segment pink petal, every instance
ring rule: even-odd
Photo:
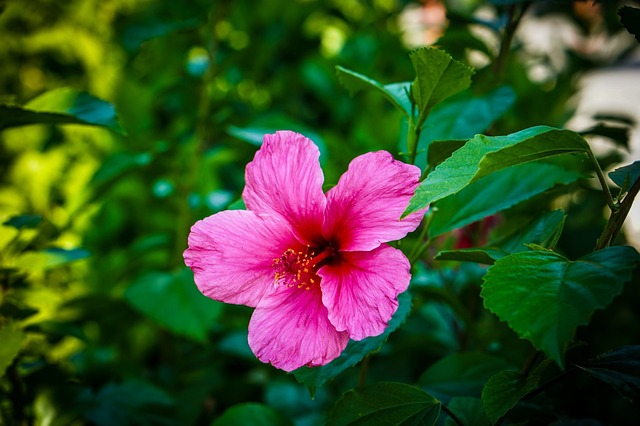
[[[319,162],[319,150],[313,142],[302,135],[289,131],[279,131],[272,135],[265,135],[263,145],[257,152],[253,161],[247,165],[245,178],[246,182],[243,198],[248,209],[255,212],[277,215],[290,223],[300,240],[306,243],[318,241],[320,237],[324,208],[327,202],[322,189],[324,178]]]
[[[382,243],[400,239],[417,228],[425,212],[414,213],[401,220],[400,218],[419,183],[420,171],[417,167],[394,160],[389,152],[379,151],[362,155],[354,159],[335,187],[328,191],[324,230],[325,238],[335,244],[339,250],[356,251],[366,251],[376,248]]]
[[[275,273],[273,267],[273,260],[294,244],[299,244],[286,223],[277,217],[236,210],[220,212],[195,223],[188,238],[188,248],[184,253],[185,264],[193,270],[196,284],[202,293],[211,298],[222,302],[256,306],[264,294],[275,289]]]
[[[329,313],[329,319],[338,331],[347,330],[350,338],[357,340],[382,334],[398,305],[397,296],[408,288],[410,277],[410,265],[403,253],[399,250],[384,244],[369,252],[341,252],[333,262],[320,268],[318,275],[322,278],[321,285],[323,302]]]
[[[285,371],[291,371],[303,366],[316,366],[325,365],[339,356],[346,346],[349,339],[347,333],[337,331],[328,320],[326,307],[322,303],[320,289],[316,286],[308,290],[302,288],[281,286],[273,293],[267,294],[260,302],[250,321],[248,339],[250,347],[259,359]]]

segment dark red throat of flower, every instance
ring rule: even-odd
[[[334,249],[330,246],[323,248],[313,248],[308,245],[304,251],[296,251],[292,249],[287,249],[280,257],[273,259],[273,265],[275,272],[275,286],[282,285],[289,287],[305,288],[308,291],[315,285],[319,284],[320,278],[317,274],[317,270],[329,260],[334,254]]]

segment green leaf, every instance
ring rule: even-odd
[[[24,337],[24,334],[18,325],[13,322],[7,322],[0,330],[0,342],[3,342],[0,346],[0,376],[4,375],[5,370],[13,361],[20,351]]]
[[[28,251],[21,254],[16,261],[16,266],[28,271],[47,270],[62,266],[75,261],[90,257],[89,251],[81,248],[75,249],[49,248],[39,251]]]
[[[163,390],[143,381],[129,380],[119,384],[110,383],[105,386],[95,393],[87,389],[78,396],[77,403],[84,413],[84,417],[95,425],[103,426],[118,424],[171,424],[167,418],[167,408],[173,405],[173,399]]]
[[[133,153],[119,152],[107,158],[93,176],[91,182],[92,185],[101,189],[110,183],[118,179],[128,172],[145,166],[150,164],[153,158],[152,154],[147,152],[139,153]]]
[[[420,426],[435,425],[440,413],[440,402],[432,396],[416,387],[401,383],[389,383],[383,382],[361,388],[351,390],[345,393],[341,399],[337,402],[332,411],[328,422],[328,426],[365,425],[377,424],[382,425],[411,425]]]
[[[491,124],[512,106],[515,101],[515,92],[509,87],[501,87],[481,96],[476,96],[468,91],[462,93],[434,107],[424,124],[419,143],[419,149],[429,147],[427,161],[431,167],[436,167],[431,158],[433,152],[431,146],[432,141],[443,140],[447,141],[456,140],[467,140],[475,135],[488,129]],[[453,150],[457,149],[456,144],[449,143],[439,147],[455,148],[446,155],[441,161],[450,156]],[[438,160],[444,153],[433,154]]]
[[[627,31],[635,36],[636,40],[640,42],[640,9],[628,6],[623,6],[618,10],[618,14],[620,17],[620,21]]]
[[[590,360],[583,366],[578,365],[577,367],[587,372],[594,377],[609,384],[619,391],[621,395],[634,404],[640,403],[640,345],[632,345],[618,348],[598,356]]]
[[[461,139],[457,140],[433,140],[428,146],[427,161],[429,168],[434,168],[451,156],[454,152],[466,144],[467,139]],[[422,136],[421,138],[421,144],[422,142]]]
[[[429,229],[430,235],[434,237],[469,224],[495,213],[504,210],[544,192],[556,186],[571,183],[582,177],[582,172],[550,163],[542,163],[538,162],[519,165],[499,171],[476,181],[460,191],[439,201],[434,205],[436,209]]]
[[[389,102],[406,116],[410,118],[411,112],[411,103],[408,95],[410,86],[410,83],[396,83],[385,86],[375,80],[340,66],[336,66],[336,73],[339,81],[352,95],[360,91],[369,90],[375,90],[382,94]]]
[[[23,107],[0,105],[0,131],[7,128],[35,124],[78,124],[104,127],[118,133],[125,134],[117,119],[115,109],[111,104],[86,93],[67,88],[59,88],[47,92],[32,100]]]
[[[35,229],[40,225],[42,221],[42,217],[39,215],[20,215],[18,216],[14,216],[5,221],[2,225],[11,226],[17,229]]]
[[[418,385],[446,404],[452,398],[458,396],[480,397],[483,386],[489,378],[498,372],[511,367],[507,362],[500,358],[478,352],[462,352],[449,355],[441,359],[429,367],[419,378]]]
[[[521,372],[516,370],[508,370],[502,371],[493,376],[488,380],[483,389],[481,398],[484,406],[484,409],[492,424],[495,423],[517,404],[519,400],[537,387],[542,373],[549,364],[549,359],[537,365],[529,374],[526,378],[523,378]]]
[[[421,127],[433,107],[445,99],[458,93],[469,87],[474,70],[455,60],[445,51],[428,47],[423,47],[410,52],[410,56],[416,75],[415,79],[411,87],[411,95],[418,109],[417,127]]]
[[[624,126],[611,126],[603,123],[599,123],[589,129],[578,132],[582,135],[595,135],[607,137],[622,147],[628,150],[629,146],[629,139],[630,127]]]
[[[545,126],[537,126],[506,136],[489,137],[482,135],[477,135],[454,153],[431,172],[418,188],[407,209],[405,215],[422,209],[432,203],[445,197],[456,193],[480,178],[505,168],[557,155],[569,153],[584,153],[589,152],[589,147],[585,140],[577,133]]]
[[[577,326],[586,324],[594,311],[605,307],[622,291],[623,283],[631,279],[631,274],[636,264],[640,262],[640,256],[634,248],[627,246],[615,246],[594,252],[573,262],[552,251],[542,250],[514,253],[497,261],[488,271],[484,278],[481,293],[486,308],[493,312],[521,337],[530,340],[536,348],[543,351],[561,367],[563,367],[563,354]]]
[[[633,163],[619,168],[613,171],[608,174],[611,179],[621,188],[622,188],[622,192],[626,192],[630,187],[634,185],[637,180],[640,179],[640,160]]]
[[[467,397],[455,397],[447,404],[447,408],[452,411],[464,426],[488,426],[491,424],[487,415],[484,410],[482,402],[479,398]],[[457,423],[450,417],[448,417],[445,422],[445,426],[457,426]]]
[[[173,274],[154,272],[144,275],[134,282],[125,292],[124,297],[133,307],[153,320],[158,324],[177,334],[191,338],[199,342],[205,342],[210,328],[221,314],[222,304],[206,297],[200,293],[193,281],[193,277],[189,269],[184,268]]]
[[[315,389],[321,386],[327,381],[335,377],[348,368],[356,364],[371,352],[378,350],[387,339],[389,335],[401,325],[409,314],[411,310],[411,297],[408,290],[398,296],[399,305],[397,310],[393,316],[384,332],[380,335],[367,338],[360,341],[350,341],[341,355],[336,359],[324,366],[318,367],[302,367],[294,371],[293,373],[297,380],[305,384],[313,394]]]
[[[228,409],[210,425],[213,426],[242,426],[246,425],[259,426],[293,426],[292,422],[274,409],[264,404],[254,403],[241,403],[233,406]]]
[[[542,216],[526,224],[518,223],[515,231],[505,234],[500,238],[487,244],[485,247],[456,250],[449,250],[441,251],[435,258],[435,260],[442,260],[465,261],[492,265],[495,261],[513,253],[527,250],[526,244],[537,244],[547,248],[554,248],[560,236],[564,225],[565,215],[563,211],[559,210],[550,212],[546,213]]]

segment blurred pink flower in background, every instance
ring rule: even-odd
[[[324,178],[319,161],[319,149],[307,138],[294,132],[282,131],[265,137],[263,145],[246,169],[246,186],[242,195],[248,210],[221,212],[199,221],[192,227],[184,257],[186,263],[194,272],[196,284],[202,293],[215,300],[255,307],[248,329],[248,344],[259,359],[289,372],[302,366],[317,366],[326,364],[340,355],[350,339],[359,340],[382,333],[398,306],[397,296],[408,288],[410,277],[410,265],[403,252],[384,243],[399,239],[417,228],[423,215],[421,211],[399,220],[419,183],[420,171],[417,167],[394,160],[390,153],[381,151],[364,154],[354,159],[335,187],[324,194],[322,188]]]

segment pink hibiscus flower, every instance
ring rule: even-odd
[[[248,210],[219,212],[198,222],[192,227],[188,242],[189,247],[184,253],[185,263],[193,270],[196,284],[203,294],[218,301],[255,307],[248,329],[248,344],[259,359],[288,372],[303,366],[318,366],[326,364],[340,355],[350,338],[356,340],[381,334],[398,306],[397,296],[408,288],[410,277],[410,265],[403,252],[384,243],[399,239],[417,228],[423,215],[421,211],[399,220],[419,183],[420,171],[417,167],[394,160],[391,154],[381,151],[364,154],[354,159],[335,187],[324,194],[322,188],[324,178],[319,162],[319,151],[312,141],[294,132],[283,131],[264,136],[264,143],[246,169],[246,186],[242,195]]]

